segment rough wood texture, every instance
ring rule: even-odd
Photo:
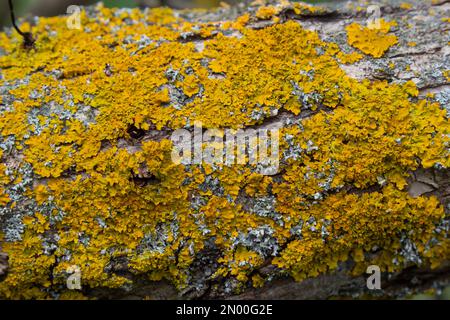
[[[431,288],[439,289],[449,283],[450,226],[449,89],[450,52],[448,44],[450,5],[449,1],[388,1],[377,2],[382,19],[378,28],[366,28],[370,14],[364,1],[326,3],[316,7],[285,1],[257,1],[210,11],[110,11],[100,7],[86,9],[81,31],[65,29],[64,18],[42,19],[32,30],[37,40],[35,49],[24,49],[13,30],[0,35],[0,144],[4,175],[0,175],[0,233],[3,252],[0,256],[0,298],[78,298],[82,297],[138,299],[219,298],[258,299],[324,299],[334,297],[400,297]],[[205,128],[279,128],[282,132],[280,172],[266,177],[247,165],[238,170],[174,166],[170,160],[170,135],[181,127],[193,132],[193,121],[202,121]],[[365,268],[372,263],[383,268],[382,290],[367,290]],[[81,265],[82,291],[70,291],[65,288],[68,267]],[[5,277],[7,266],[6,252],[9,256],[9,274]]]

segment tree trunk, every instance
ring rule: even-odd
[[[0,115],[0,147],[4,174],[0,176],[0,241],[3,234],[0,257],[0,298],[71,297],[143,299],[215,298],[260,299],[325,299],[333,297],[365,297],[396,298],[450,284],[449,250],[450,182],[448,135],[450,53],[448,43],[450,1],[386,1],[367,8],[364,1],[322,3],[316,7],[285,1],[255,1],[209,11],[150,11],[146,28],[130,13],[106,14],[97,7],[86,8],[87,16],[81,20],[83,43],[77,40],[77,30],[65,30],[65,19],[41,21],[31,29],[36,40],[35,48],[22,48],[19,36],[12,30],[0,35]],[[201,171],[189,177],[168,164],[163,143],[178,128],[193,132],[193,121],[204,121],[204,128],[286,129],[293,124],[305,124],[305,135],[315,128],[308,120],[322,117],[345,124],[345,117],[335,120],[332,116],[349,107],[348,117],[356,116],[354,127],[376,131],[385,123],[404,131],[405,146],[389,154],[390,126],[380,135],[367,131],[368,139],[331,132],[328,144],[301,146],[299,159],[282,159],[279,172],[271,176],[244,174],[245,179]],[[330,169],[320,161],[344,161],[339,153],[325,147],[336,142],[337,151],[353,144],[362,158],[369,154],[362,164],[349,153],[353,167],[336,169],[344,181],[328,187],[311,186],[300,178],[303,168],[317,165],[314,175]],[[381,290],[367,289],[365,267],[381,263]],[[65,286],[71,265],[80,265],[82,290],[68,290]],[[379,117],[398,101],[399,115],[405,107],[406,115],[391,123],[389,119],[370,120],[371,110]],[[379,199],[380,215],[369,215],[370,205],[360,215],[351,213],[363,199]],[[371,163],[371,150],[379,145],[387,157]],[[302,80],[293,85],[298,74],[290,75],[289,70],[302,63]],[[307,204],[297,203],[289,186],[299,182],[298,196]],[[112,59],[127,50],[131,52],[122,65]],[[346,231],[340,222],[348,216],[348,224],[361,229]],[[343,254],[344,258],[335,257],[326,249],[328,245]],[[241,114],[230,106],[237,100],[242,105]],[[290,226],[291,220],[301,224],[299,234]],[[358,222],[366,214],[377,222]],[[242,72],[255,71],[246,78],[238,74],[242,65]],[[294,149],[284,144],[283,157]],[[239,71],[227,64],[232,57]],[[200,81],[202,69],[209,85]],[[362,96],[359,107],[354,103],[357,95]],[[307,64],[309,58],[324,65]],[[213,103],[219,101],[223,106],[215,110]],[[379,260],[385,254],[393,263]],[[244,225],[239,222],[256,212]],[[336,78],[326,68],[336,68]],[[204,177],[193,187],[193,181],[199,176]],[[360,239],[355,234],[374,234]],[[98,41],[96,52],[88,50]],[[101,121],[108,121],[108,127],[100,127]],[[258,55],[248,50],[253,44]],[[308,76],[313,84],[308,92]],[[274,45],[284,46],[285,54]],[[256,68],[247,61],[250,55]],[[420,101],[428,101],[426,110]],[[258,190],[267,182],[267,190]],[[356,258],[360,249],[364,258]],[[280,93],[287,86],[289,94]],[[282,208],[282,202],[293,203]],[[367,105],[368,113],[360,106]]]

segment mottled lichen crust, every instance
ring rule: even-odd
[[[209,290],[231,295],[251,286],[260,287],[275,277],[289,273],[296,281],[332,272],[349,262],[352,275],[362,274],[369,264],[378,264],[384,272],[398,271],[410,266],[438,268],[450,257],[448,197],[431,194],[449,181],[435,182],[424,173],[432,171],[445,172],[450,167],[448,105],[448,22],[444,5],[433,7],[429,4],[380,4],[384,9],[383,31],[364,39],[364,3],[350,2],[341,8],[311,6],[298,3],[258,1],[246,7],[224,8],[213,11],[131,10],[108,9],[98,5],[83,12],[80,30],[68,30],[65,17],[39,18],[31,26],[23,22],[21,29],[30,29],[37,38],[35,48],[24,50],[19,36],[10,30],[0,35],[0,219],[2,250],[9,255],[9,274],[0,285],[1,298],[77,298],[91,295],[98,288],[116,288],[127,292],[142,281],[168,279],[182,292],[198,296]],[[281,121],[281,165],[278,175],[264,177],[252,166],[175,165],[171,160],[170,131],[181,128],[191,129],[194,121],[201,121],[204,128],[234,128],[257,127],[274,120]],[[428,60],[433,66],[417,74],[409,64],[406,48],[427,49],[434,47]],[[404,36],[405,30],[421,30],[429,16],[434,27],[443,30],[442,38],[417,39],[415,47]],[[67,269],[75,265],[81,269],[83,293],[66,289]],[[374,51],[366,45],[378,37],[389,37],[389,46],[382,40]],[[413,9],[421,19],[406,19]],[[428,92],[432,83],[437,95]],[[142,132],[141,138],[131,132]],[[411,176],[414,171],[425,174]]]

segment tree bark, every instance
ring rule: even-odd
[[[89,288],[83,292],[86,296],[104,299],[117,298],[122,299],[177,299],[181,298],[204,299],[325,299],[335,297],[362,297],[373,296],[381,298],[397,298],[416,292],[421,292],[431,288],[442,288],[450,283],[450,262],[443,262],[438,269],[423,268],[419,266],[413,266],[394,273],[384,273],[382,277],[382,289],[373,291],[366,288],[366,275],[352,276],[348,273],[353,266],[352,262],[341,263],[337,270],[298,282],[283,273],[276,273],[270,258],[256,271],[262,276],[275,274],[274,278],[261,288],[244,287],[240,293],[223,290],[221,279],[212,280],[202,276],[197,277],[201,283],[180,291],[167,281],[150,281],[141,275],[131,275],[126,265],[122,266],[120,261],[112,265],[115,272],[126,274],[133,279],[133,286],[127,289]],[[441,22],[450,15],[450,1],[410,1],[411,5],[405,6],[402,1],[389,0],[377,3],[382,18],[387,21],[403,20],[408,17],[411,28],[394,28],[394,32],[398,39],[398,44],[392,47],[381,57],[377,59],[365,54],[361,60],[353,64],[341,64],[341,68],[351,77],[360,80],[367,79],[371,81],[385,80],[392,84],[412,80],[419,90],[419,99],[434,93],[434,100],[447,110],[447,118],[450,112],[450,88],[448,78],[443,73],[450,68],[450,52],[448,44],[449,25]],[[316,31],[323,41],[335,43],[344,50],[349,50],[346,27],[355,22],[365,26],[370,15],[362,1],[345,2],[337,1],[321,4],[322,10],[315,12],[297,13],[288,5],[274,15],[280,19],[257,19],[250,21],[246,28],[253,29],[262,29],[277,24],[293,21],[299,22],[304,29]],[[419,169],[411,173],[407,187],[409,194],[414,197],[425,196],[436,196],[445,209],[446,220],[450,214],[450,170],[446,168]],[[253,16],[261,4],[253,4],[245,3],[216,11],[185,14],[186,18],[194,23],[201,21],[214,22],[228,20],[232,21],[247,11]],[[298,116],[284,110],[266,119],[254,128],[263,128],[277,122],[287,122],[309,117],[312,111],[302,111]],[[144,132],[144,139],[158,141],[170,137],[171,131],[151,129]],[[0,252],[0,281],[4,280],[8,269],[8,260],[6,254]],[[217,258],[217,252],[204,250],[195,258],[199,261],[209,261]],[[205,41],[195,35],[187,35],[183,40],[184,44],[191,42],[198,45]],[[347,192],[358,194],[372,191],[349,187]],[[198,266],[192,270],[192,274],[201,273],[206,264],[199,262]],[[129,150],[136,146],[124,143]],[[267,1],[267,5],[280,3],[273,1]],[[14,162],[5,162],[9,166],[13,166]],[[0,224],[5,223],[0,215]]]

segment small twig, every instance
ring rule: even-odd
[[[12,0],[8,0],[12,24],[14,28],[23,38],[24,39],[23,46],[28,49],[34,47],[35,40],[34,39],[31,32],[22,32],[18,26],[17,27],[14,11]]]

